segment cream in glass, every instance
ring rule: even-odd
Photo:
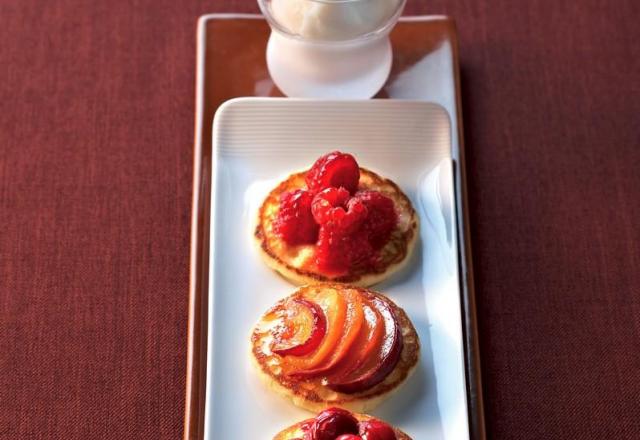
[[[388,76],[391,67],[392,51],[388,35],[402,11],[405,0],[258,0],[261,8],[272,28],[267,50],[267,62],[272,79],[286,95],[294,97],[337,98],[370,98],[381,88]]]

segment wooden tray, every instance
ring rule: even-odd
[[[211,125],[215,111],[226,100],[241,96],[282,96],[269,77],[265,62],[265,50],[270,28],[261,16],[241,14],[214,14],[201,17],[198,27],[195,140],[194,155],[194,178],[191,240],[188,345],[184,439],[204,439],[206,367],[207,363],[207,321],[209,278],[209,247],[212,143]],[[394,62],[390,79],[376,98],[424,100],[439,103],[450,113],[452,128],[452,150],[456,176],[456,203],[459,221],[458,225],[461,290],[463,294],[462,307],[469,422],[472,439],[484,439],[485,435],[471,258],[468,224],[459,86],[457,38],[454,21],[444,16],[404,17],[391,34],[394,51]]]

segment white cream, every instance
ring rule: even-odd
[[[388,21],[397,9],[401,0],[353,0],[349,1],[315,0],[271,0],[271,12],[275,20],[282,26],[290,32],[306,38],[318,40],[342,40],[355,38],[380,28]]]

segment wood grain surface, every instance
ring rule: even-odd
[[[0,0],[0,435],[0,439],[178,439],[183,433],[195,64],[195,28],[198,15],[210,12],[258,12],[253,1],[84,0]],[[640,58],[639,3],[635,0],[528,1],[496,0],[409,1],[408,13],[451,14],[458,22],[469,193],[487,427],[491,439],[640,439],[640,221]]]

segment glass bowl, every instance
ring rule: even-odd
[[[392,59],[392,50],[388,35],[397,22],[407,0],[258,0],[258,4],[272,29],[267,48],[267,64],[274,83],[288,96],[339,99],[371,98],[383,86],[390,72]]]

